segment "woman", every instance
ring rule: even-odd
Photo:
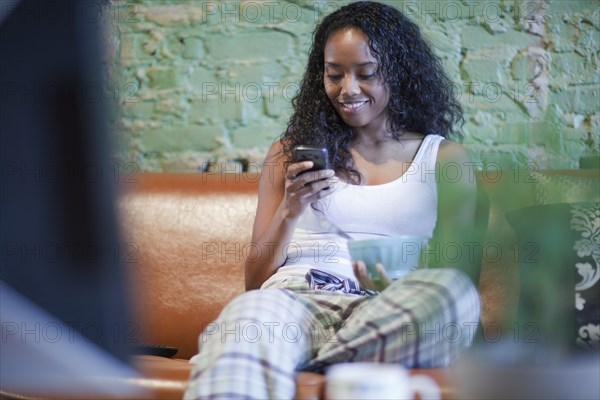
[[[323,371],[328,365],[341,362],[364,361],[400,363],[408,367],[447,366],[472,340],[479,313],[478,294],[469,277],[476,280],[478,275],[465,262],[466,274],[454,268],[417,270],[394,282],[387,279],[384,266],[378,265],[379,277],[370,278],[362,261],[351,261],[344,240],[334,229],[325,229],[331,221],[356,238],[412,234],[434,237],[432,243],[460,242],[460,232],[471,232],[475,213],[475,185],[467,152],[459,145],[444,139],[461,119],[461,108],[453,97],[452,85],[416,26],[395,8],[372,2],[357,2],[341,8],[325,18],[316,29],[307,67],[288,129],[268,152],[259,188],[259,200],[253,232],[253,251],[246,261],[246,286],[249,291],[233,300],[200,338],[200,353],[192,359],[195,365],[186,397],[211,398],[292,398],[295,392],[294,373],[299,370]],[[328,148],[332,170],[304,172],[312,167],[312,161],[293,162],[292,150],[295,145],[308,145]],[[442,337],[441,332],[450,325],[454,330],[452,337]],[[448,266],[443,257],[433,257],[433,264]],[[453,267],[462,267],[462,262],[454,262]],[[443,176],[452,169],[452,177]]]

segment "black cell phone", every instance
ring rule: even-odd
[[[328,156],[328,152],[326,148],[321,148],[305,146],[296,146],[293,150],[294,162],[309,161],[313,161],[313,167],[307,170],[303,171],[303,173],[306,172],[326,169],[330,169],[329,159]]]

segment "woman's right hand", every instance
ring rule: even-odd
[[[297,220],[309,204],[332,193],[334,181],[334,170],[327,170],[304,172],[312,167],[312,161],[305,161],[286,165],[282,142],[278,141],[271,146],[264,162],[259,184],[257,208],[252,235],[252,243],[251,250],[246,259],[246,290],[257,289],[281,266],[285,263],[287,255],[287,249],[294,232]]]
[[[332,193],[335,181],[334,177],[335,173],[332,169],[304,172],[313,166],[313,161],[301,161],[303,162],[293,163],[288,166],[285,176],[285,192],[283,202],[289,218],[295,219],[300,216],[308,205]]]

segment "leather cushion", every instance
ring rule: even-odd
[[[143,174],[138,182],[120,197],[119,209],[126,240],[121,254],[127,266],[131,282],[134,321],[123,333],[135,341],[174,346],[179,349],[175,357],[188,358],[197,353],[197,339],[200,332],[216,317],[225,304],[244,290],[244,251],[250,241],[256,202],[256,183],[243,181],[236,185],[218,178],[192,174],[185,176],[161,174]]]

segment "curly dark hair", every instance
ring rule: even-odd
[[[383,4],[369,1],[360,1],[344,6],[325,17],[315,30],[306,68],[298,94],[292,101],[294,110],[285,132],[280,137],[286,159],[291,160],[293,146],[308,145],[328,148],[332,168],[351,182],[358,183],[362,180],[360,173],[355,170],[349,147],[354,137],[354,130],[343,122],[331,104],[324,87],[324,49],[329,37],[339,30],[353,28],[359,29],[367,35],[371,52],[378,61],[378,72],[392,94],[388,104],[390,130],[397,141],[407,131],[425,135],[438,134],[446,137],[453,133],[454,125],[463,121],[462,108],[456,98],[453,84],[446,74],[439,60],[421,34],[418,26],[397,9]]]

